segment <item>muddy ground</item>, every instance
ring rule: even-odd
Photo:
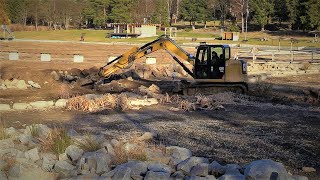
[[[192,112],[179,111],[175,112],[169,110],[172,104],[165,104],[146,107],[139,110],[129,110],[121,112],[107,110],[93,113],[74,111],[59,109],[0,112],[0,120],[8,126],[22,127],[27,124],[40,123],[56,126],[72,127],[83,132],[102,132],[109,136],[129,136],[137,132],[153,131],[158,134],[155,144],[176,145],[191,149],[195,156],[203,156],[225,163],[236,163],[243,164],[258,159],[270,159],[281,162],[294,174],[306,175],[311,179],[320,179],[320,108],[319,97],[311,93],[316,89],[320,89],[319,74],[305,75],[278,78],[270,78],[263,82],[250,85],[250,92],[246,95],[228,94],[224,97],[229,100],[223,102],[224,109],[214,110],[200,110]],[[66,94],[70,96],[79,94],[98,93],[92,90],[79,87],[78,84],[67,84],[56,81],[49,74],[54,70],[71,72],[76,69],[88,69],[94,66],[99,67],[100,63],[88,63],[78,64],[62,62],[50,63],[42,63],[27,61],[19,62],[1,61],[1,79],[14,79],[33,80],[41,85],[42,89],[14,90],[0,90],[0,103],[27,102],[39,100],[48,100],[57,99]],[[317,169],[317,173],[307,174],[301,171],[302,166],[310,166]],[[139,84],[132,83],[128,89],[138,88]],[[313,91],[309,91],[311,86]]]

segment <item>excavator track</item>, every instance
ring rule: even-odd
[[[248,87],[246,83],[211,83],[209,84],[193,84],[184,88],[183,90],[183,94],[186,95],[191,95],[189,96],[201,94],[204,95],[208,95],[225,92],[230,92],[246,94],[248,90]]]

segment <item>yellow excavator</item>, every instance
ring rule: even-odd
[[[107,83],[115,79],[117,79],[115,74],[118,70],[130,67],[134,61],[160,49],[166,50],[172,57],[194,80],[190,81],[182,80],[177,91],[182,92],[187,95],[202,94],[210,94],[223,91],[229,91],[245,93],[249,90],[246,82],[247,78],[247,64],[243,61],[230,58],[231,50],[229,45],[210,45],[202,42],[197,48],[196,56],[194,56],[183,49],[170,38],[168,36],[162,35],[155,40],[140,47],[134,47],[130,50],[119,56],[104,66],[100,68],[99,75],[104,78],[102,83]],[[176,57],[177,56],[193,65],[193,69],[191,70]]]

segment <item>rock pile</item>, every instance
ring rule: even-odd
[[[170,78],[174,79],[176,78],[187,77],[188,75],[183,69],[181,66],[173,64],[167,65],[150,65],[140,64],[136,64],[131,68],[134,69],[137,74],[142,78],[147,79],[157,79]]]
[[[70,144],[66,143],[65,149],[59,154],[54,153],[49,148],[45,153],[43,146],[49,146],[45,143],[45,139],[50,138],[55,130],[41,124],[31,126],[28,126],[24,129],[8,128],[4,129],[0,143],[0,179],[25,179],[37,177],[37,179],[95,179],[99,180],[108,179],[144,179],[148,180],[159,179],[217,179],[221,180],[242,179],[257,179],[261,180],[280,179],[296,180],[297,179],[309,179],[302,176],[296,176],[288,174],[283,164],[270,160],[260,160],[254,161],[244,166],[236,164],[230,164],[222,165],[216,161],[211,162],[206,158],[193,156],[191,151],[185,148],[176,146],[170,146],[162,148],[149,147],[146,142],[152,140],[154,134],[148,132],[135,140],[121,141],[114,139],[107,139],[101,135],[96,135],[89,144],[95,148],[88,151],[84,148],[83,144],[77,142],[85,142],[85,136],[81,136],[74,130],[69,130],[66,136],[71,139]],[[55,143],[59,143],[51,139]],[[133,157],[132,153],[136,153]]]
[[[27,81],[27,83],[23,80],[14,79],[12,80],[4,80],[0,79],[0,90],[11,89],[19,89],[23,90],[29,88],[35,88],[39,89],[42,87],[39,84],[32,81],[31,80]]]

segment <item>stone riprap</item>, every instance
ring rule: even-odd
[[[219,180],[242,179],[255,179],[259,180],[282,179],[294,180],[295,179],[308,179],[307,177],[294,175],[289,174],[282,163],[268,159],[266,160],[257,160],[249,163],[243,166],[236,164],[225,164],[223,165],[216,161],[211,162],[206,158],[193,156],[191,151],[185,148],[176,146],[167,146],[165,151],[158,151],[161,155],[169,160],[161,162],[153,159],[149,159],[147,155],[134,158],[127,159],[123,162],[123,157],[129,157],[126,151],[119,151],[125,148],[128,144],[140,148],[140,154],[146,153],[149,148],[143,138],[139,138],[138,142],[131,139],[119,141],[115,139],[109,139],[102,135],[91,135],[94,142],[100,146],[90,151],[86,151],[80,144],[88,139],[88,134],[82,136],[73,129],[68,131],[70,138],[76,140],[68,146],[62,154],[56,154],[50,151],[52,149],[43,150],[44,139],[50,135],[54,130],[42,124],[36,124],[23,129],[7,128],[3,130],[8,136],[8,138],[0,140],[0,179],[24,179],[37,177],[37,179],[144,179],[148,180],[159,179],[184,179],[188,180],[195,179]],[[310,173],[316,173],[312,167],[303,168]],[[21,137],[29,137],[24,139]],[[151,151],[156,153],[156,150]]]

